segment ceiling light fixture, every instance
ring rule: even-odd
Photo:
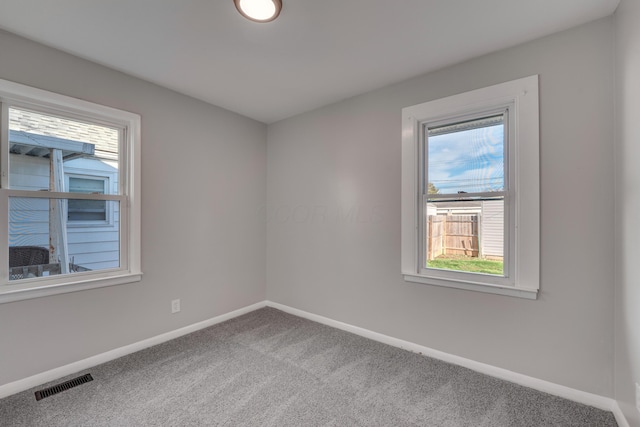
[[[240,14],[241,14],[248,19],[257,22],[266,23],[275,20],[279,15],[282,8],[282,0],[234,0],[235,5]]]

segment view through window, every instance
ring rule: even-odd
[[[120,241],[119,200],[105,200],[105,194],[117,194],[120,130],[95,123],[88,123],[28,109],[9,107],[9,189],[33,192],[32,196],[9,196],[9,280],[15,280],[116,268],[120,267]],[[91,176],[69,176],[69,170],[85,172]],[[53,197],[57,193],[83,194],[83,198],[69,194]],[[84,227],[67,227],[72,222]],[[107,218],[112,211],[114,218]]]
[[[505,189],[507,184],[505,171],[507,110],[498,113],[459,121],[425,126],[423,199],[424,219],[424,268],[439,269],[504,276],[505,232]]]

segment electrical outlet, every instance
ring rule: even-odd
[[[636,407],[639,412],[640,412],[640,384],[637,383],[635,384],[636,388]]]
[[[172,300],[171,305],[171,312],[174,313],[180,312],[180,299],[175,299],[177,300]]]

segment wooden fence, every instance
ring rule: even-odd
[[[428,260],[432,260],[441,255],[463,255],[473,257],[479,257],[479,220],[478,215],[429,215],[427,223]]]

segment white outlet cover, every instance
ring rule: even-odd
[[[171,308],[173,314],[174,313],[180,312],[180,300],[178,299],[174,300],[172,300],[171,304]]]

